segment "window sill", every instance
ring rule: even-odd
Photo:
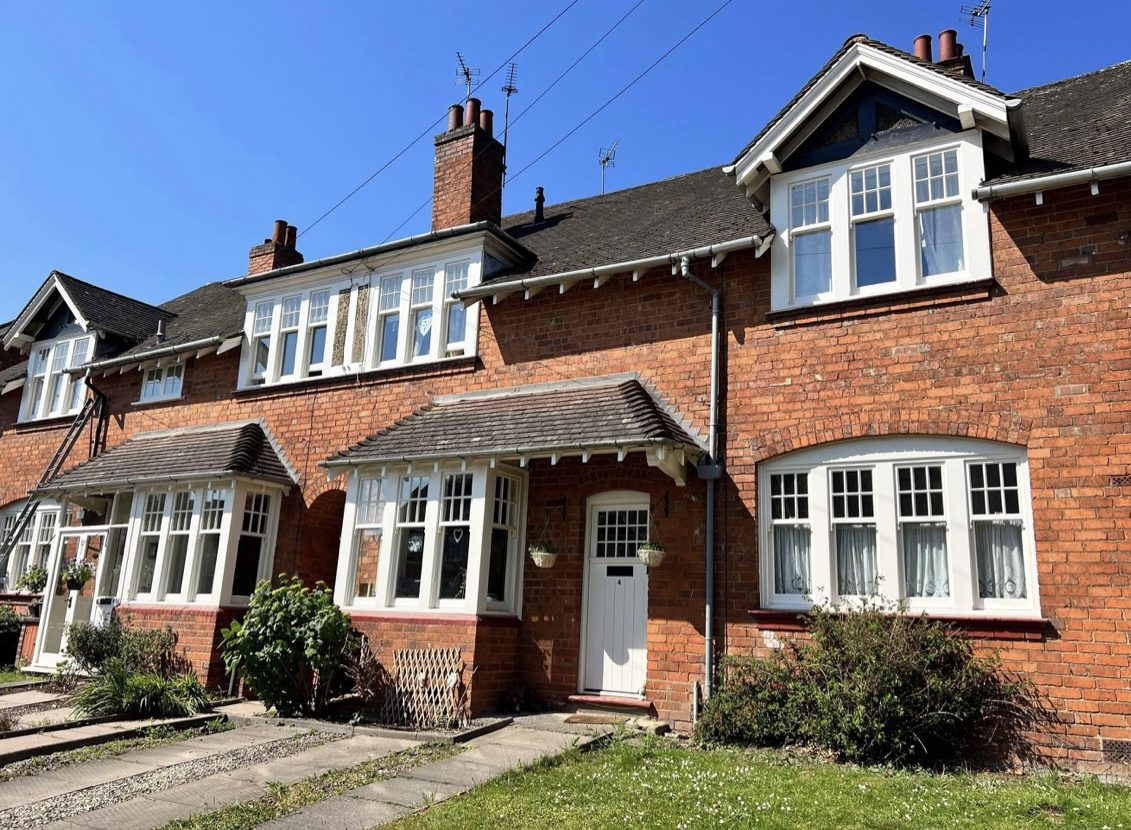
[[[898,312],[990,300],[997,283],[993,277],[981,279],[919,287],[910,290],[869,294],[803,306],[767,311],[766,318],[778,328],[788,328],[828,323]]]
[[[70,425],[81,412],[81,411],[71,414],[61,415],[48,418],[17,422],[13,428],[18,432],[33,432],[40,429],[45,430],[56,429],[64,425]]]
[[[234,394],[238,396],[268,396],[272,394],[287,394],[297,390],[345,385],[351,385],[359,381],[389,383],[399,381],[406,377],[416,378],[433,373],[437,374],[453,371],[469,371],[474,369],[478,360],[478,355],[466,355],[452,358],[445,358],[418,363],[402,364],[334,375],[313,377],[264,385],[239,387]]]
[[[944,623],[975,638],[997,640],[1043,641],[1051,637],[1054,631],[1050,620],[1043,617],[1025,617],[988,614],[983,615],[969,614],[928,614],[930,620]],[[805,611],[785,609],[763,609],[749,609],[748,614],[759,628],[765,630],[791,632],[805,631],[809,628]]]
[[[140,400],[130,403],[134,407],[142,407],[175,402],[183,400],[185,395],[180,394],[175,396],[147,399]]]

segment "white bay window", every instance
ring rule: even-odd
[[[991,277],[988,221],[971,193],[985,175],[980,135],[972,131],[942,142],[922,143],[886,153],[862,152],[848,159],[775,175],[771,180],[771,218],[778,228],[772,261],[772,309],[778,310]]]
[[[335,589],[336,602],[355,609],[428,610],[474,613],[517,612],[525,472],[484,463],[451,467],[436,465],[426,473],[400,468],[365,470],[354,474],[349,487]]]
[[[0,580],[7,590],[16,590],[16,582],[32,567],[47,567],[59,520],[60,512],[58,505],[48,503],[40,505],[25,524],[10,553],[6,571],[0,575]],[[6,542],[15,531],[17,519],[24,502],[18,502],[5,509],[0,518],[0,542]]]
[[[74,371],[87,362],[92,352],[94,335],[84,334],[77,337],[68,337],[33,345],[29,356],[27,378],[25,385],[20,417],[22,422],[75,415],[80,411],[85,399],[85,385],[80,373]]]
[[[802,609],[823,602],[852,605],[867,597],[877,597],[929,613],[1040,615],[1026,457],[1021,449],[991,442],[952,438],[893,437],[824,445],[769,461],[759,467],[762,591],[765,607]]]

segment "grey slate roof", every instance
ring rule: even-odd
[[[545,206],[544,222],[533,224],[533,210],[503,218],[502,229],[536,254],[538,259],[531,267],[520,270],[524,276],[536,277],[651,257],[753,235],[766,235],[772,230],[763,215],[756,210],[732,178],[722,172],[722,165],[611,193]],[[515,277],[517,270],[494,276],[490,281]]]
[[[622,446],[663,445],[696,449],[701,448],[675,417],[636,377],[621,375],[595,379],[570,385],[523,387],[438,400],[375,435],[326,460],[327,465],[393,462],[402,460],[521,455]]]
[[[212,282],[161,305],[161,309],[170,314],[166,327],[166,337],[158,342],[155,329],[135,346],[122,353],[118,358],[137,356],[158,349],[187,344],[215,337],[235,336],[242,333],[246,306],[245,298],[237,291],[219,282]]]
[[[289,485],[295,483],[295,477],[285,460],[281,457],[271,436],[260,422],[238,422],[213,426],[138,435],[94,458],[78,465],[57,476],[37,492],[46,494],[78,490],[88,490],[158,481],[178,481],[240,477]]]
[[[99,287],[60,272],[53,272],[75,305],[78,313],[98,328],[136,342],[156,332],[158,320],[168,320],[171,315],[166,311],[131,298]]]
[[[1131,160],[1131,60],[1100,70],[1017,92],[1016,97],[1022,98],[1029,139],[1030,157],[1028,161],[993,178],[989,184],[1064,172]]]
[[[11,381],[24,378],[27,372],[27,361],[25,360],[4,369],[0,370],[0,390]]]

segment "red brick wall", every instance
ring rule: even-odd
[[[172,628],[178,638],[178,647],[192,664],[194,672],[206,686],[227,690],[227,672],[220,650],[223,629],[243,614],[243,609],[200,608],[189,606],[163,605],[159,604],[143,605],[120,606],[115,612],[125,626],[138,629],[161,630],[167,626]]]
[[[466,125],[435,138],[434,186],[432,229],[436,230],[483,221],[499,224],[501,216],[503,159],[503,146],[478,125]]]

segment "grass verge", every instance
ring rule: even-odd
[[[166,726],[152,727],[139,736],[121,739],[91,746],[39,756],[13,762],[0,769],[0,781],[4,781],[68,767],[88,761],[113,757],[132,750],[150,748],[209,734],[227,731],[235,726],[219,717],[200,727],[189,729],[176,729]]]
[[[607,749],[586,753],[574,751],[498,779],[475,790],[399,822],[395,830],[465,830],[470,827],[559,830],[572,827],[693,828],[749,828],[866,830],[901,830],[908,827],[1010,830],[1131,828],[1131,788],[1103,784],[1094,779],[1041,774],[1019,777],[984,774],[942,774],[840,765],[773,751],[701,750],[674,746],[663,740],[613,742]]]
[[[15,667],[11,666],[0,667],[0,683],[33,682],[47,682],[49,678],[26,673]]]
[[[447,744],[426,744],[371,760],[343,769],[336,769],[312,776],[292,784],[269,783],[267,793],[259,799],[231,804],[217,810],[168,823],[160,830],[248,830],[273,819],[292,813],[326,799],[369,784],[395,777],[401,773],[418,766],[451,756],[463,749]]]

